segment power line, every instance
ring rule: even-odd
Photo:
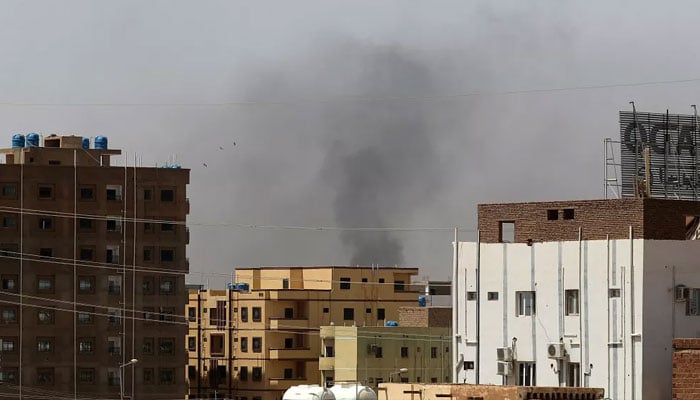
[[[348,95],[289,99],[285,100],[243,100],[223,102],[174,102],[170,103],[160,102],[121,102],[109,102],[101,103],[95,102],[67,103],[14,102],[10,101],[0,102],[0,106],[13,107],[197,107],[201,108],[216,107],[242,107],[328,103],[369,102],[398,102],[405,101],[414,102],[435,101],[460,98],[538,94],[558,92],[609,89],[614,88],[651,86],[700,82],[700,78],[689,78],[685,79],[646,81],[580,85],[555,87],[497,91],[478,91],[412,96],[382,96]]]

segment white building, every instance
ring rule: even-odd
[[[479,205],[479,243],[460,242],[456,252],[453,326],[455,335],[454,370],[455,383],[463,383],[601,387],[610,399],[668,399],[671,395],[672,361],[672,338],[677,337],[697,337],[700,333],[700,250],[698,234],[700,202],[651,199],[616,199],[607,200]]]

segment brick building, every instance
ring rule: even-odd
[[[688,400],[700,398],[700,338],[682,338],[673,340],[673,371],[672,394],[672,399],[677,400]]]
[[[697,269],[700,249],[700,202],[644,198],[530,203],[486,204],[478,206],[479,240],[475,243],[459,242],[455,264],[455,351],[453,359],[455,382],[533,386],[602,387],[610,398],[667,399],[672,390],[672,338],[696,335],[700,324],[700,273]]]
[[[13,140],[13,148],[1,150],[6,162],[0,168],[0,338],[2,342],[1,391],[14,396],[42,393],[60,393],[67,397],[119,398],[122,374],[124,395],[134,398],[183,398],[186,391],[184,372],[186,323],[181,316],[186,300],[183,278],[189,267],[185,251],[189,236],[184,222],[190,208],[185,195],[190,173],[187,169],[111,167],[111,158],[122,152],[107,148],[106,139],[97,137],[93,149],[79,136],[48,136],[41,143],[38,136],[27,135],[27,146]]]

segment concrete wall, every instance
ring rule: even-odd
[[[377,389],[378,400],[438,400],[446,398],[458,400],[503,400],[548,399],[571,400],[586,400],[603,399],[604,393],[603,389],[583,388],[533,387],[500,386],[486,385],[473,385],[455,384],[451,385],[437,384],[408,384],[384,383]]]

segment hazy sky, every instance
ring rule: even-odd
[[[0,1],[0,128],[9,147],[12,132],[30,132],[109,136],[110,146],[141,155],[144,165],[162,164],[173,157],[191,171],[191,242],[189,249],[192,282],[223,281],[210,273],[229,273],[234,266],[375,263],[419,266],[434,278],[447,278],[451,261],[451,231],[340,234],[336,232],[238,228],[234,224],[321,226],[464,227],[463,238],[473,238],[477,203],[602,197],[603,137],[618,137],[617,113],[635,99],[638,110],[688,113],[699,100],[700,81],[680,83],[522,94],[454,96],[474,92],[493,93],[537,89],[699,79],[698,2],[624,2],[498,1],[180,1],[176,0],[102,1]]]

